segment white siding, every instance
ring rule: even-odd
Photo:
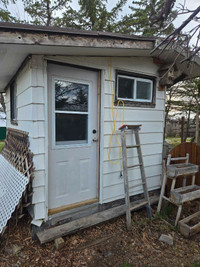
[[[25,131],[29,133],[30,148],[34,155],[33,159],[35,171],[35,176],[33,182],[33,193],[34,191],[32,202],[34,204],[33,208],[34,212],[34,220],[43,219],[47,216],[45,206],[45,160],[45,110],[44,91],[45,87],[44,72],[44,62],[42,56],[33,56],[32,60],[31,60],[16,79],[17,89],[17,117],[18,125],[11,124],[10,117],[10,90],[7,90],[6,95],[7,123],[7,127],[14,128]]]
[[[93,68],[98,68],[102,70],[103,79],[102,86],[102,92],[103,118],[102,125],[103,149],[101,149],[102,157],[102,169],[100,194],[101,203],[107,202],[122,198],[124,197],[124,192],[123,181],[120,177],[120,164],[112,165],[108,160],[109,139],[113,128],[112,111],[112,100],[110,74],[110,58],[94,58],[90,57],[86,58],[54,57],[49,57],[49,59],[54,59],[64,62],[74,64],[87,66]],[[163,131],[164,123],[164,115],[165,93],[156,89],[156,108],[130,107],[125,106],[125,123],[130,124],[142,124],[140,137],[142,146],[146,176],[149,190],[152,190],[160,187],[161,166],[162,158]],[[112,82],[113,92],[115,89],[115,69],[157,76],[157,67],[153,62],[151,58],[141,58],[137,57],[129,58],[122,58],[112,58]],[[113,137],[111,144],[111,160],[118,160],[119,149],[115,137]],[[138,182],[140,175],[139,169],[129,171],[131,183]],[[117,130],[122,124],[123,109],[120,105],[117,119],[116,128]],[[128,162],[137,163],[136,151],[128,151]],[[137,194],[142,192],[142,188],[136,188],[135,191],[131,191],[132,195]],[[127,137],[128,144],[134,143],[134,138]],[[118,130],[117,135],[120,142],[121,142],[120,133]],[[114,111],[116,112],[116,107],[114,107]]]
[[[17,96],[18,118],[18,126],[10,125],[10,101],[9,90],[7,90],[7,126],[17,128],[29,132],[31,149],[34,154],[35,176],[33,183],[33,187],[34,193],[33,197],[35,220],[47,218],[47,185],[45,177],[47,169],[46,163],[45,146],[46,141],[45,136],[46,129],[45,118],[45,108],[47,104],[45,101],[45,84],[46,74],[45,63],[41,56],[34,56],[32,60],[20,75],[17,80]],[[110,58],[78,57],[47,57],[50,59],[55,59],[62,62],[79,65],[87,66],[93,68],[98,68],[102,70],[102,83],[101,87],[102,93],[102,102],[101,131],[102,135],[101,160],[100,202],[104,203],[125,197],[124,196],[123,180],[120,177],[120,164],[112,165],[108,160],[109,139],[113,128],[112,114],[110,72]],[[141,133],[141,142],[145,168],[149,190],[152,190],[160,187],[160,182],[162,155],[164,113],[165,93],[156,89],[156,104],[155,108],[125,107],[125,123],[132,124],[142,124]],[[115,85],[115,69],[117,69],[149,75],[157,75],[157,67],[153,62],[151,58],[119,58],[112,58],[112,85],[114,91]],[[114,137],[111,144],[111,160],[117,160],[119,149]],[[131,183],[137,183],[140,178],[140,174],[139,169],[130,170],[130,177]],[[137,162],[136,151],[128,151],[128,162]],[[122,107],[119,107],[119,111],[116,125],[116,129],[122,125]],[[136,188],[135,191],[130,191],[133,195],[142,192],[141,188]],[[128,143],[134,142],[134,139],[128,137]],[[119,131],[117,131],[117,135],[120,141]],[[114,110],[116,113],[116,106]]]

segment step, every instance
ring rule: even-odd
[[[142,186],[146,183],[144,182],[142,183],[136,184],[132,186],[129,186],[129,190],[133,188],[140,187],[138,186]]]
[[[126,206],[125,204],[112,208],[108,209],[104,211],[93,214],[89,216],[85,217],[57,226],[47,229],[44,230],[37,233],[37,236],[41,244],[52,241],[59,237],[65,236],[87,228],[98,224],[109,220],[120,216],[126,213]],[[150,197],[150,201],[151,205],[154,204],[158,203],[159,197],[158,195]],[[144,202],[143,198],[142,200],[131,202],[131,207],[134,207]]]
[[[129,209],[131,210],[129,211],[132,211],[143,207],[147,205],[148,203],[148,201],[143,201],[142,203],[135,205]]]
[[[132,148],[136,148],[141,146],[139,145],[130,145],[126,146],[127,149]]]
[[[171,190],[169,199],[174,203],[177,205],[182,205],[183,203],[191,201],[196,199],[200,199],[200,186],[196,185],[191,185],[189,186],[188,186],[177,188],[173,190]]]
[[[136,165],[127,166],[127,168],[133,168],[138,167],[143,165],[141,164],[134,164]]]

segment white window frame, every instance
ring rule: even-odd
[[[52,79],[52,112],[53,112],[52,116],[53,136],[52,134],[53,142],[53,148],[80,147],[90,146],[91,144],[91,134],[90,115],[90,105],[91,101],[90,96],[91,84],[87,82],[86,81],[68,78],[59,77],[57,76],[53,76]],[[56,110],[55,105],[55,84],[57,80],[60,80],[65,82],[78,83],[88,85],[88,110],[87,112],[71,111],[62,111]],[[88,132],[87,141],[85,142],[81,142],[81,139],[79,143],[75,141],[64,141],[56,142],[56,113],[69,114],[77,114],[88,115]]]
[[[128,101],[133,102],[141,102],[152,103],[153,97],[153,81],[150,79],[142,78],[126,75],[117,74],[117,99],[120,100]],[[123,98],[119,97],[119,78],[124,78],[132,80],[134,80],[133,97],[134,98]],[[144,99],[136,98],[137,86],[137,81],[145,82],[149,82],[150,84],[150,90],[151,98],[149,99]]]
[[[17,85],[15,81],[11,84],[10,89],[10,114],[11,122],[12,124],[16,124],[17,122],[17,116],[18,118],[17,109]]]

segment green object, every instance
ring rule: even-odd
[[[0,140],[5,140],[6,136],[6,127],[0,127]]]

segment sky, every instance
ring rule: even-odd
[[[17,0],[17,5],[9,5],[9,11],[18,18],[28,20],[28,16],[23,12],[23,5],[21,0]],[[180,7],[180,4],[185,4],[188,9],[193,10],[197,8],[200,4],[200,0],[176,0],[175,7]],[[178,16],[178,17],[174,23],[175,27],[177,27],[181,25],[181,23],[187,19],[188,15],[184,14],[186,15],[182,15]],[[124,15],[130,12],[129,6],[132,2],[132,0],[128,0],[128,3],[124,6],[122,14]],[[107,4],[109,10],[110,9],[119,1],[117,0],[107,0]],[[185,31],[187,31],[196,25],[198,23],[193,21],[189,23],[189,24],[185,29]],[[72,0],[71,5],[74,8],[78,10],[78,0]],[[193,38],[193,43],[195,42],[195,38]]]

